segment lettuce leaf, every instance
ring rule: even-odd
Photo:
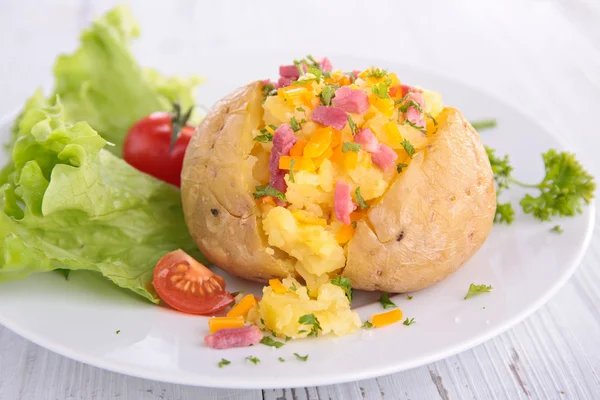
[[[19,120],[19,134],[12,153],[12,167],[6,174],[6,182],[0,189],[0,282],[24,278],[33,273],[60,269],[97,271],[119,286],[128,289],[154,302],[159,300],[151,283],[154,265],[165,253],[181,248],[203,261],[186,229],[178,189],[140,172],[106,150],[107,142],[84,121],[73,124],[66,122],[66,110],[58,100],[53,106],[28,109]]]
[[[139,27],[127,6],[122,5],[114,8],[93,22],[92,26],[80,35],[81,46],[72,54],[59,56],[54,67],[55,82],[51,102],[59,96],[63,104],[67,121],[74,123],[78,121],[85,121],[105,139],[116,146],[108,148],[114,154],[121,156],[123,143],[128,130],[136,121],[156,111],[171,111],[173,102],[179,102],[183,109],[188,109],[195,102],[195,87],[202,82],[197,76],[186,79],[178,77],[165,77],[156,71],[142,68],[135,59],[131,50],[131,43],[140,33]],[[28,102],[27,107],[43,105],[46,101],[39,90]],[[16,139],[17,123],[13,131],[13,138]]]

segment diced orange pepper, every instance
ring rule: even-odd
[[[333,150],[330,148],[328,148],[322,155],[318,157],[313,159],[313,161],[316,167],[319,168],[324,160],[327,159],[329,159],[333,154]]]
[[[281,169],[290,170],[291,166],[291,160],[295,160],[293,168],[294,170],[315,171],[316,167],[313,160],[306,158],[300,157],[280,156],[279,167]]]
[[[365,216],[365,212],[361,210],[359,211],[355,211],[350,214],[350,218],[351,222],[356,222],[362,220]]]
[[[330,147],[333,148],[334,148],[342,144],[342,132],[337,130],[333,130],[333,134],[331,140]]]
[[[349,152],[343,153],[343,164],[346,171],[349,171],[355,169],[357,165],[358,159],[358,152],[351,151],[347,151]]]
[[[342,245],[346,243],[353,237],[355,230],[352,226],[353,225],[343,225],[340,229],[336,234],[336,239],[339,244]]]
[[[264,196],[259,199],[259,202],[263,204],[269,204],[271,203],[275,204],[274,202],[274,198],[271,196]]]
[[[294,145],[290,150],[290,156],[300,157],[303,156],[304,149],[308,141],[306,138],[300,138]]]
[[[277,294],[283,294],[287,292],[287,289],[282,283],[279,279],[269,279],[269,284],[273,291]]]
[[[244,318],[240,316],[236,317],[213,317],[208,320],[209,327],[211,334],[216,332],[222,329],[235,328],[240,328],[244,326]]]
[[[371,321],[374,327],[381,327],[389,325],[398,322],[402,319],[403,315],[401,310],[396,308],[396,309],[384,313],[373,315]]]
[[[322,218],[316,217],[304,211],[298,210],[292,213],[295,219],[299,222],[311,225],[327,226],[327,222],[326,220]]]
[[[258,303],[257,302],[255,296],[252,294],[248,294],[241,299],[227,314],[227,317],[245,317],[251,308]]]
[[[331,127],[324,127],[322,128],[317,128],[308,142],[305,146],[303,156],[309,158],[313,158],[318,157],[324,153],[330,146],[332,141],[333,131]]]
[[[342,162],[344,158],[344,154],[342,150],[343,150],[341,145],[337,147],[333,148],[333,153],[331,157],[330,156],[330,161],[334,163],[342,163]]]
[[[393,149],[399,149],[403,148],[401,143],[402,143],[403,138],[401,134],[395,121],[388,121],[384,126],[383,130],[385,137],[384,143],[391,147]]]

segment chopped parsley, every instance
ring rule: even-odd
[[[322,89],[320,95],[320,100],[321,104],[325,106],[329,106],[331,103],[332,98],[335,96],[335,86],[325,85]]]
[[[322,70],[318,67],[316,67],[312,66],[308,68],[308,72],[315,76],[317,82],[318,84],[321,80],[322,74]]]
[[[560,234],[562,234],[564,231],[561,227],[560,225],[556,225],[550,230],[553,232]]]
[[[410,300],[414,299],[413,298],[413,296],[409,295],[407,295],[407,299]]]
[[[122,330],[117,330],[115,333],[118,335],[121,331]]]
[[[305,109],[302,107],[297,107],[296,110],[302,112],[306,113],[305,112]]]
[[[355,135],[358,131],[359,130],[358,127],[352,119],[350,115],[348,113],[348,121],[350,129],[352,133],[352,135]]]
[[[412,143],[405,138],[401,143],[401,144],[407,153],[410,158],[412,158],[415,152],[414,145],[413,147]]]
[[[318,320],[315,316],[314,314],[307,314],[302,316],[301,316],[298,321],[300,324],[305,325],[310,325],[312,326],[310,331],[309,332],[308,336],[318,336],[319,331],[323,331]],[[300,331],[297,333],[304,333],[308,331],[302,330],[304,331]]]
[[[259,199],[266,196],[271,196],[283,202],[287,202],[285,194],[267,184],[262,186],[256,186],[256,190],[253,194],[255,199]]]
[[[373,328],[373,324],[369,321],[368,320],[366,321],[362,324],[362,328],[368,329]]]
[[[379,301],[381,305],[382,305],[384,309],[393,308],[397,308],[397,305],[390,300],[388,292],[383,292],[380,297]]]
[[[295,183],[295,179],[293,169],[296,162],[296,159],[291,159],[290,163],[290,167],[289,172],[290,182]]]
[[[394,105],[398,105],[403,103],[407,100],[410,95],[410,93],[407,93],[404,97],[400,99],[395,101],[394,104]]]
[[[268,96],[272,96],[276,94],[277,94],[277,90],[275,88],[273,84],[269,83],[263,86],[263,102],[265,101]]]
[[[358,152],[362,147],[360,144],[352,142],[344,142],[342,148],[342,152],[345,153],[349,151]]]
[[[373,93],[374,94],[378,97],[382,99],[389,99],[388,89],[390,84],[391,84],[391,80],[387,79],[384,81],[374,85],[372,89]]]
[[[281,357],[280,357],[277,359],[281,362],[286,362],[284,361],[286,360]]]
[[[370,77],[377,78],[377,79],[385,77],[388,73],[387,70],[378,68],[376,68],[369,70],[369,71],[366,75],[366,77]]]
[[[353,221],[351,225],[353,229],[356,229],[357,227],[357,221]]]
[[[256,364],[260,363],[260,359],[257,358],[253,356],[249,356],[245,358],[247,359],[246,360],[250,361],[251,362],[256,365]]]
[[[272,337],[266,336],[259,342],[262,344],[273,347],[278,348],[282,347],[284,344],[284,343],[274,340]]]
[[[297,289],[296,284],[295,286],[295,282],[290,286],[289,290],[294,291],[298,290]]]
[[[423,127],[419,126],[407,119],[406,118],[403,122],[403,124],[408,125],[418,130],[422,133],[426,135],[427,133],[426,129]]]
[[[411,317],[410,321],[407,317],[403,323],[404,325],[409,326],[415,323],[416,323],[413,317],[412,319]]]
[[[298,360],[300,360],[306,362],[308,358],[309,355],[308,354],[305,356],[301,356],[297,353],[294,353],[294,354]]]
[[[261,129],[261,134],[256,136],[253,140],[259,142],[263,143],[272,142],[273,140],[273,134],[269,133],[266,129]]]
[[[290,126],[294,132],[296,132],[302,128],[300,124],[298,122],[295,116],[290,119]]]
[[[404,163],[400,163],[398,164],[397,165],[397,173],[400,174],[402,172],[403,168],[407,167],[409,165]]]
[[[409,107],[413,107],[418,110],[419,113],[423,113],[423,110],[420,104],[419,104],[413,100],[409,100],[399,107],[399,110],[404,113],[406,113],[407,112]]]
[[[486,285],[484,284],[478,285],[471,283],[467,293],[463,300],[465,300],[471,297],[478,295],[482,293],[490,292],[493,289],[491,285]]]
[[[224,366],[231,364],[231,362],[230,361],[225,359],[220,359],[222,360],[218,363],[218,367],[221,368]]]
[[[340,276],[335,277],[337,278],[331,279],[332,280],[330,282],[334,285],[341,287],[344,290],[347,297],[350,303],[352,300],[352,295],[351,280],[348,278]]]
[[[493,128],[497,126],[497,121],[494,119],[483,119],[485,120],[472,121],[471,124],[477,131]]]
[[[363,209],[364,210],[369,208],[369,206],[365,201],[360,192],[360,187],[357,187],[355,191],[355,194],[356,200],[361,209]]]
[[[295,65],[298,71],[299,75],[300,76],[304,75],[304,70],[302,64],[302,62],[297,60],[294,60],[293,64]]]

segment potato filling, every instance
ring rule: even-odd
[[[415,155],[426,148],[429,135],[435,134],[437,127],[436,117],[444,107],[438,93],[402,84],[395,74],[376,68],[370,68],[361,72],[346,73],[309,66],[298,78],[282,86],[282,77],[276,90],[265,87],[263,126],[252,133],[256,142],[253,153],[259,161],[255,166],[254,177],[260,183],[255,194],[269,246],[278,248],[295,260],[295,267],[311,294],[319,298],[329,290],[329,280],[342,272],[346,262],[345,247],[352,240],[358,221],[367,220],[369,208],[378,202],[390,185],[408,166]],[[294,301],[300,294],[276,294],[266,287],[260,313],[266,324],[278,333],[293,336],[296,312],[292,310],[285,311],[293,319],[272,321],[269,311],[274,296],[286,297],[275,302]]]

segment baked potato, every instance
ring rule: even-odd
[[[349,278],[355,289],[406,292],[422,289],[438,282],[461,267],[484,243],[492,226],[496,205],[495,185],[489,161],[478,134],[457,108],[444,107],[438,93],[401,84],[395,74],[373,68],[354,74],[305,68],[309,72],[285,81],[283,74],[276,91],[260,80],[243,86],[218,102],[198,128],[186,152],[182,174],[182,200],[187,225],[199,248],[210,261],[230,273],[254,281],[265,282],[272,278],[292,278],[304,280],[309,289],[316,288],[337,275]]]

